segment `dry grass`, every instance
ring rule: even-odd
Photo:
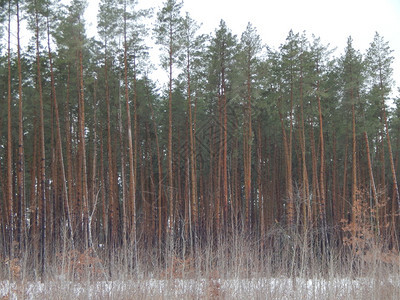
[[[310,279],[290,278],[278,278],[228,279],[215,279],[211,280],[202,278],[192,279],[159,280],[153,279],[116,281],[88,283],[82,282],[71,282],[60,279],[55,279],[51,281],[20,284],[11,284],[6,281],[0,282],[1,299],[399,299],[400,293],[399,278],[381,278],[382,280],[370,278],[329,278],[325,279],[319,278]]]
[[[189,245],[178,239],[171,244],[168,239],[161,249],[154,247],[140,247],[134,244],[111,251],[99,246],[77,251],[67,239],[52,260],[48,259],[45,267],[45,271],[42,275],[30,260],[31,254],[28,250],[18,257],[10,259],[0,259],[0,299],[170,299],[370,299],[400,299],[400,258],[398,250],[379,236],[370,221],[369,208],[365,206],[365,202],[355,202],[352,221],[344,221],[341,230],[323,228],[305,230],[298,224],[291,228],[283,228],[277,224],[262,238],[239,232],[221,234],[217,239],[210,239],[206,242]]]
[[[265,239],[269,244],[263,243],[248,236],[237,234],[195,249],[195,256],[187,255],[183,257],[176,247],[166,247],[167,251],[162,258],[154,256],[157,251],[152,252],[145,249],[137,249],[137,265],[127,261],[126,252],[114,251],[111,258],[99,250],[89,249],[81,252],[74,250],[59,253],[56,260],[46,267],[46,275],[42,281],[29,270],[25,270],[23,260],[3,261],[2,266],[7,269],[7,274],[0,283],[0,299],[245,299],[400,299],[400,285],[399,256],[392,251],[390,260],[386,260],[380,249],[370,247],[360,255],[348,245],[323,251],[317,245],[321,243],[315,239],[318,233],[300,233],[276,228]],[[132,254],[133,249],[127,249],[128,253]]]

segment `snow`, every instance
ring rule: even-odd
[[[380,297],[380,288],[388,292],[393,299],[400,295],[400,278],[389,277],[384,279],[362,278],[333,278],[329,279],[319,278],[294,278],[280,277],[278,278],[251,278],[215,279],[210,278],[188,279],[170,279],[123,280],[90,282],[74,282],[63,280],[57,280],[46,282],[34,282],[16,283],[5,280],[0,282],[0,299],[93,299],[110,298],[114,299],[123,298],[133,299],[137,298],[144,299],[160,298],[171,299],[216,298],[241,299],[245,298],[284,299],[295,299],[300,297],[304,299],[351,299],[355,297],[362,300],[362,295],[373,298]]]

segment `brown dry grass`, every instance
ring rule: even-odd
[[[238,232],[227,234],[206,244],[195,245],[194,254],[182,252],[181,244],[166,245],[160,258],[160,251],[137,247],[130,245],[127,249],[108,252],[101,248],[91,248],[81,251],[74,249],[60,249],[55,260],[48,260],[45,276],[41,277],[31,269],[25,254],[17,258],[1,260],[2,276],[0,283],[0,299],[262,299],[400,299],[400,253],[394,248],[389,248],[370,223],[370,209],[364,201],[355,203],[351,222],[344,222],[341,231],[343,243],[323,240],[324,236],[335,236],[327,229],[301,230],[281,227],[277,223],[262,239]]]

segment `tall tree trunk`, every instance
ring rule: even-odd
[[[116,200],[116,194],[114,188],[115,178],[114,180],[112,151],[111,128],[111,119],[110,96],[108,76],[108,66],[107,59],[108,61],[107,52],[107,40],[105,43],[104,69],[105,75],[106,102],[107,110],[107,141],[108,163],[108,173],[109,183],[108,181],[109,189],[109,213],[110,218],[111,230],[110,241],[112,246],[116,241],[117,233],[117,229]]]
[[[118,115],[119,135],[120,147],[121,173],[122,195],[122,238],[123,244],[125,248],[125,251],[127,251],[127,230],[128,226],[127,217],[127,200],[126,193],[127,195],[126,186],[126,173],[125,169],[126,165],[125,161],[126,161],[125,145],[123,135],[124,137],[124,133],[122,121],[122,112],[121,101],[118,101]],[[127,252],[125,252],[126,258],[127,256]],[[117,98],[120,99],[120,97]],[[129,132],[129,127],[128,130]]]
[[[227,167],[228,153],[228,139],[227,134],[228,130],[227,125],[227,102],[226,89],[225,70],[225,66],[223,62],[221,75],[222,85],[222,97],[223,127],[223,136],[222,140],[223,142],[222,165],[222,197],[223,209],[224,225],[225,227],[227,222],[228,206],[228,171]]]
[[[91,194],[90,198],[91,202],[89,208],[91,210],[91,214],[89,216],[88,223],[89,247],[91,247],[93,243],[92,232],[92,227],[91,229],[93,219],[93,215],[96,209],[98,200],[98,189],[96,184],[97,180],[97,79],[95,79],[93,85],[93,143],[92,171],[91,186]]]
[[[37,152],[38,144],[38,136],[39,134],[35,131],[33,143],[33,149],[31,171],[31,179],[32,185],[31,183],[30,198],[30,207],[31,215],[30,213],[31,224],[30,237],[30,241],[33,245],[32,244],[33,254],[33,266],[35,271],[37,271],[38,265],[39,244],[38,229],[38,191],[37,184],[40,180],[40,174],[37,174],[37,165],[40,164],[41,155]]]
[[[35,11],[36,33],[36,54],[37,72],[37,76],[39,99],[39,112],[40,116],[39,129],[40,127],[39,141],[40,147],[38,152],[40,156],[39,172],[40,176],[39,181],[41,199],[40,200],[43,205],[46,203],[46,174],[45,170],[46,162],[45,150],[44,119],[43,91],[42,86],[41,72],[40,63],[40,54],[39,39],[39,18],[37,8],[37,1],[35,1]]]
[[[62,142],[59,113],[56,94],[54,75],[53,68],[52,54],[50,44],[50,26],[49,19],[47,16],[47,42],[49,63],[50,67],[51,85],[51,95],[54,111],[56,127],[56,135],[58,156],[60,161],[61,173],[63,185],[64,196],[64,200],[66,204],[67,210],[66,214],[69,221],[69,225],[72,238],[73,236],[73,228],[71,222],[71,209],[69,206],[69,194],[67,186],[67,180],[65,174],[65,169],[63,157],[62,146]]]
[[[285,167],[286,173],[286,195],[288,200],[287,211],[287,221],[288,225],[293,225],[294,221],[295,214],[294,207],[293,190],[292,175],[292,166],[290,145],[291,143],[287,137],[286,130],[284,126],[284,119],[282,114],[280,110],[279,111],[280,120],[281,126],[283,139],[283,143],[285,159],[286,169]]]
[[[335,132],[336,130],[334,125],[333,140],[333,154],[332,181],[332,207],[334,219],[334,226],[336,226],[340,224],[340,207],[338,202],[337,187],[337,155],[336,136]]]
[[[104,155],[104,141],[101,129],[99,133],[100,145],[100,180],[102,189],[101,190],[101,201],[102,213],[101,218],[102,216],[103,231],[103,235],[105,246],[106,250],[109,244],[109,222],[108,207],[106,199],[107,194],[105,175],[104,160],[105,162]]]
[[[314,130],[311,118],[310,120],[310,140],[311,146],[312,168],[312,211],[313,219],[314,223],[317,223],[317,216],[321,216],[317,210],[318,210],[318,201],[320,193],[318,180],[317,167],[317,156],[315,146]]]
[[[320,174],[319,178],[320,190],[320,210],[319,215],[320,213],[320,219],[323,225],[326,226],[326,207],[325,180],[325,152],[324,145],[323,124],[322,109],[321,104],[321,100],[319,94],[319,85],[320,83],[318,79],[317,86],[317,100],[318,104],[319,124],[320,152]],[[318,68],[316,72],[319,72]]]
[[[65,121],[66,152],[67,168],[66,172],[67,185],[64,185],[64,187],[68,186],[67,187],[66,197],[64,201],[64,207],[66,219],[68,223],[70,231],[71,236],[73,237],[72,224],[72,219],[71,212],[70,208],[74,206],[73,199],[74,192],[73,187],[74,187],[73,182],[73,172],[72,149],[72,143],[71,126],[69,102],[70,100],[70,65],[68,65],[67,70],[68,75],[67,75],[66,98],[64,117]]]
[[[385,128],[386,136],[388,147],[389,160],[392,178],[393,189],[393,193],[394,197],[392,199],[392,215],[391,213],[392,221],[392,230],[393,242],[395,242],[395,237],[397,233],[396,226],[396,217],[397,211],[400,206],[400,198],[398,186],[397,181],[395,166],[393,156],[388,125],[385,106],[384,105],[384,100],[382,96],[382,111],[384,124]]]
[[[245,223],[248,229],[250,229],[250,224],[251,212],[250,208],[251,202],[251,188],[252,184],[251,179],[252,174],[251,173],[252,159],[251,161],[252,153],[252,124],[251,95],[252,91],[251,78],[251,71],[250,67],[251,63],[250,56],[247,63],[247,80],[246,84],[247,88],[247,104],[245,109],[244,126],[244,149],[243,153],[244,157],[244,173],[245,181],[244,179],[245,193]]]
[[[12,102],[11,79],[11,50],[10,46],[11,42],[11,0],[9,0],[8,13],[8,81],[7,108],[8,112],[7,129],[7,188],[7,215],[8,235],[10,246],[13,241],[14,214],[13,201],[14,196],[13,187],[12,148],[13,139],[12,138],[12,115],[11,110]],[[9,254],[12,256],[12,253]]]
[[[356,126],[356,116],[354,104],[353,103],[351,107],[352,117],[352,129],[353,135],[352,162],[352,187],[351,196],[352,214],[352,218],[353,222],[355,222],[357,217],[357,212],[356,212],[359,207],[356,207],[361,204],[357,201],[358,195],[357,197],[358,192],[357,187],[357,153]],[[354,101],[353,96],[353,90],[351,90],[350,93],[350,99]],[[352,235],[355,236],[356,232],[355,233],[356,228],[354,226],[353,229]]]
[[[375,207],[375,213],[376,231],[379,237],[380,233],[379,204],[374,177],[373,172],[369,145],[367,132],[365,130],[364,132],[364,137],[366,148],[366,152],[368,164],[368,168],[370,180],[370,184]]]
[[[126,111],[127,116],[128,138],[128,145],[129,153],[128,151],[129,163],[129,199],[131,211],[130,210],[129,214],[131,218],[130,222],[130,235],[132,240],[136,242],[136,173],[136,164],[137,142],[137,133],[136,125],[137,120],[136,103],[137,99],[136,76],[136,56],[134,59],[134,79],[133,77],[134,85],[134,124],[135,146],[133,146],[131,117],[129,101],[128,76],[127,48],[126,15],[126,1],[124,1],[124,75],[125,89]]]
[[[265,199],[263,191],[263,179],[262,181],[263,175],[263,160],[262,151],[263,147],[261,131],[261,120],[259,119],[257,123],[257,127],[256,131],[257,135],[257,197],[260,204],[260,231],[261,239],[264,239],[266,231],[266,206]]]
[[[382,128],[379,133],[379,149],[380,171],[379,169],[380,185],[379,183],[381,194],[381,202],[385,204],[384,206],[384,210],[381,212],[383,217],[383,228],[386,228],[386,233],[388,233],[390,229],[390,225],[388,222],[388,215],[387,194],[386,177],[385,159],[384,138],[384,134]]]
[[[187,93],[188,105],[189,141],[189,147],[190,169],[189,173],[190,179],[190,212],[189,216],[190,228],[191,231],[197,229],[198,223],[198,214],[197,191],[196,163],[195,153],[194,130],[194,123],[192,113],[192,108],[191,85],[191,78],[190,74],[191,70],[190,59],[190,49],[187,52]],[[191,227],[193,224],[193,229]]]
[[[168,109],[168,135],[167,158],[168,185],[168,192],[169,214],[168,221],[167,225],[168,233],[172,235],[172,228],[174,228],[174,205],[173,200],[174,202],[173,195],[174,195],[173,191],[173,158],[172,154],[173,149],[172,140],[172,84],[173,80],[172,76],[173,64],[173,44],[172,46],[173,38],[172,26],[170,23],[170,30],[169,37],[170,41],[169,56],[169,86]]]
[[[304,109],[303,86],[303,70],[301,66],[300,75],[300,134],[299,132],[300,138],[301,153],[302,171],[302,197],[304,202],[303,207],[303,218],[304,226],[307,226],[307,223],[311,221],[311,208],[309,196],[309,185],[307,168],[306,157],[306,145],[305,132]]]
[[[78,98],[80,102],[79,109],[80,113],[79,124],[79,129],[80,135],[79,144],[81,149],[82,161],[82,171],[83,191],[82,189],[83,195],[82,199],[83,201],[83,227],[85,239],[86,247],[88,247],[87,243],[88,241],[88,204],[87,169],[86,153],[85,130],[85,119],[84,90],[83,67],[83,51],[81,48],[79,51],[79,89],[80,93]]]
[[[157,201],[158,223],[158,245],[160,250],[163,234],[162,226],[163,224],[163,208],[165,211],[165,207],[163,203],[162,177],[163,179],[162,170],[162,165],[160,148],[159,143],[158,133],[156,121],[153,107],[151,102],[149,88],[146,80],[146,95],[148,104],[151,111],[151,115],[153,122],[157,155],[158,177],[158,191],[157,193],[158,197]]]
[[[340,220],[344,219],[348,216],[345,215],[348,213],[346,207],[347,200],[346,202],[346,200],[348,196],[347,187],[347,175],[348,155],[348,145],[347,136],[346,138],[345,147],[344,162],[344,166],[343,171],[344,169],[343,180],[343,189],[342,193],[341,210],[341,215]]]
[[[358,205],[357,202],[357,167],[356,159],[357,155],[356,140],[356,131],[355,110],[355,106],[356,105],[352,104],[352,213],[353,219],[354,221],[356,216],[355,213],[356,209],[357,209],[356,205]],[[353,90],[351,90],[351,100],[355,100],[353,98]]]
[[[18,123],[18,150],[17,173],[18,199],[17,207],[20,209],[17,213],[19,220],[17,222],[18,227],[17,232],[18,236],[17,237],[21,250],[21,220],[24,213],[20,210],[24,207],[25,199],[25,177],[24,146],[24,139],[23,116],[22,89],[22,73],[21,58],[20,49],[21,51],[20,42],[20,19],[19,0],[16,1],[17,17],[17,45],[18,67],[18,92],[19,100]]]

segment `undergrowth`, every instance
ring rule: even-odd
[[[342,220],[341,228],[318,227],[300,224],[290,227],[283,227],[276,222],[263,237],[256,237],[250,231],[235,230],[204,241],[195,235],[191,241],[184,241],[178,237],[166,239],[162,245],[142,245],[137,241],[120,246],[110,247],[94,243],[89,246],[79,248],[66,238],[60,247],[51,250],[55,257],[46,259],[43,267],[28,244],[24,251],[15,252],[14,257],[0,257],[0,299],[37,299],[96,299],[100,298],[129,299],[217,299],[266,298],[270,299],[293,298],[312,299],[316,298],[333,299],[400,299],[400,256],[391,234],[383,235],[384,227],[378,229],[372,218],[374,212],[363,199],[361,192],[353,206],[351,220]],[[84,245],[91,244],[86,240]]]

